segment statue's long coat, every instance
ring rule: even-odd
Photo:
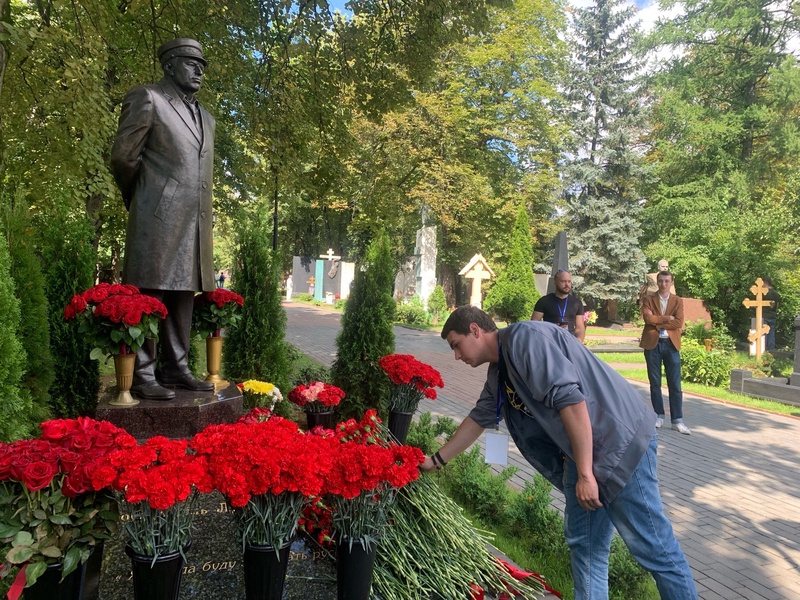
[[[202,135],[193,124],[190,110],[170,81],[165,78],[156,84],[134,87],[127,94],[123,102],[117,135],[112,149],[111,160],[112,170],[129,213],[122,281],[147,289],[209,291],[215,289],[212,243],[212,193],[215,120],[204,108],[199,107],[202,124]]]

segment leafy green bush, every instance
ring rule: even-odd
[[[334,308],[337,310],[343,311],[345,307],[347,300],[345,299],[340,299],[342,298],[335,300]]]
[[[303,292],[305,293],[298,293],[296,297],[295,296],[295,300],[305,302],[311,302],[314,300],[314,296],[312,294]]]
[[[431,413],[427,412],[420,415],[418,421],[412,422],[407,438],[406,443],[419,448],[427,455],[434,453],[441,445],[437,439],[440,435],[451,436],[455,431],[457,426],[451,418],[447,417],[439,417],[434,425],[432,418]]]
[[[426,326],[429,322],[429,316],[423,308],[409,304],[401,304],[397,304],[396,311],[395,321],[404,324],[420,326]]]
[[[691,338],[681,340],[681,350],[682,376],[685,381],[698,383],[713,386],[725,386],[729,380],[732,363],[730,353],[718,350],[707,351],[698,342]]]
[[[701,319],[687,324],[683,334],[683,339],[691,338],[703,346],[706,339],[711,339],[713,343],[713,348],[725,352],[731,352],[735,349],[736,341],[729,333],[727,327],[722,323],[708,327],[709,322]]]
[[[480,447],[476,445],[451,461],[443,472],[443,478],[449,494],[457,501],[467,506],[485,522],[497,525],[506,521],[511,498],[511,491],[507,482],[519,470],[515,467],[506,467],[499,475],[495,475],[488,464],[484,461]]]
[[[551,507],[552,498],[551,493],[553,486],[541,475],[536,473],[532,481],[526,481],[525,487],[513,496],[509,510],[509,521],[516,524],[541,542],[540,549],[545,550],[556,548],[566,549],[566,543],[563,533],[563,520],[559,512]]]
[[[441,285],[437,285],[429,296],[427,306],[428,311],[431,316],[431,323],[434,325],[438,325],[439,321],[442,320],[447,312],[447,305],[445,293]]]

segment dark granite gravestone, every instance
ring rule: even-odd
[[[311,277],[315,277],[316,263],[316,259],[305,257],[294,256],[292,272],[293,278],[293,294],[296,295],[302,293],[309,293],[309,285],[308,281]]]
[[[114,406],[107,403],[117,395],[112,388],[101,396],[96,413],[96,419],[108,421],[126,430],[138,439],[161,435],[171,438],[189,438],[210,424],[235,422],[243,413],[242,394],[235,384],[231,384],[215,393],[194,392],[180,389],[175,390],[176,396],[174,400],[166,401],[142,400],[135,406]]]
[[[326,297],[328,293],[335,296],[341,294],[342,269],[341,268],[342,264],[341,260],[324,260],[324,276],[322,282],[323,297]]]
[[[179,600],[233,600],[245,597],[242,547],[238,540],[234,518],[222,495],[215,493],[200,496],[191,547],[187,553]],[[336,565],[329,553],[306,536],[300,536],[292,545],[283,600],[332,600],[336,595]],[[106,543],[100,580],[100,600],[130,600],[133,596],[130,559],[124,554],[125,533]]]

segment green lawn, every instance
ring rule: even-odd
[[[638,336],[641,332],[640,328],[620,330],[594,326],[589,325],[586,329],[586,335],[593,336],[616,337],[625,337]]]

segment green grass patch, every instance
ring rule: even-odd
[[[624,363],[629,364],[633,363],[638,364],[646,364],[643,352],[622,353],[616,352],[606,352],[602,353],[595,353],[596,356],[607,363]]]
[[[586,335],[592,336],[615,337],[638,337],[642,330],[630,328],[632,329],[619,330],[594,326],[588,326],[586,329]]]

